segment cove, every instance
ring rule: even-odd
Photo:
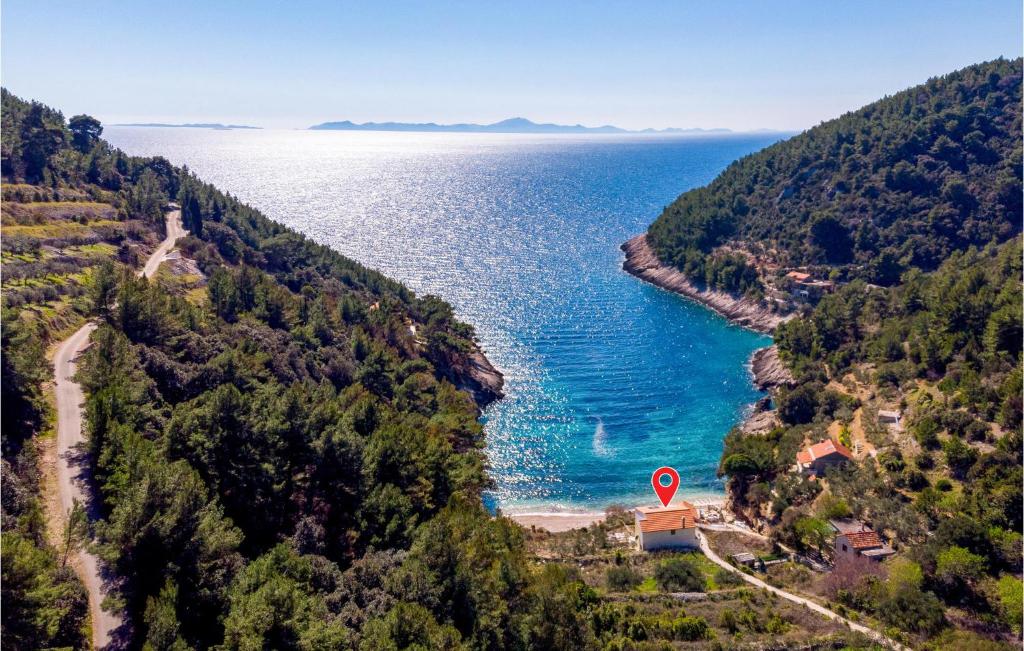
[[[437,294],[454,305],[460,318],[473,325],[488,357],[505,374],[507,398],[490,406],[484,414],[488,456],[495,485],[487,500],[507,512],[601,509],[610,504],[651,500],[650,473],[659,466],[672,465],[681,475],[680,495],[720,494],[722,486],[715,474],[724,436],[758,395],[745,364],[754,350],[769,343],[769,338],[738,327],[695,303],[642,282],[621,270],[620,243],[642,231],[681,191],[707,183],[730,162],[776,141],[777,135],[738,135],[707,137],[577,136],[295,131],[231,131],[113,127],[104,132],[112,143],[135,155],[163,155],[291,227],[401,281],[420,293]]]

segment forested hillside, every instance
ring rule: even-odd
[[[697,280],[710,279],[724,289],[741,292],[751,288],[750,273],[718,273],[720,266],[735,266],[738,260],[715,249],[727,243],[782,267],[816,265],[838,280],[859,278],[880,285],[893,285],[908,268],[935,269],[954,251],[1009,239],[1021,231],[1021,60],[1000,59],[954,72],[866,106],[733,163],[708,186],[684,193],[649,227],[648,240],[663,263],[674,265]]]
[[[593,635],[576,606],[587,598],[581,584],[559,571],[536,572],[526,561],[518,526],[485,513],[479,492],[487,484],[476,403],[448,380],[473,348],[471,331],[438,298],[418,298],[404,287],[278,225],[164,160],[128,157],[103,142],[99,123],[83,116],[71,119],[3,92],[4,225],[23,237],[4,237],[4,266],[66,264],[50,273],[23,274],[54,290],[32,294],[4,289],[4,448],[3,635],[16,648],[83,645],[84,595],[59,551],[45,543],[34,438],[51,423],[42,389],[52,372],[42,353],[44,346],[87,316],[102,320],[78,373],[86,392],[90,457],[103,515],[95,527],[102,555],[122,583],[119,597],[133,627],[133,647],[309,649],[473,646],[477,648],[576,646]],[[180,244],[184,259],[165,266],[153,283],[134,276],[134,250],[155,242],[163,206],[176,198],[191,236]],[[67,249],[104,244],[102,262]],[[65,315],[58,323],[39,318],[57,310]],[[98,227],[116,230],[107,245]],[[137,220],[138,233],[118,230]]]
[[[938,648],[1001,648],[997,642],[1018,644],[1021,633],[1022,435],[1022,355],[1021,134],[1020,62],[977,65],[894,96],[739,162],[700,194],[685,194],[651,229],[662,238],[711,245],[725,238],[766,238],[780,261],[822,264],[839,271],[832,278],[852,278],[776,330],[776,344],[795,381],[774,391],[773,425],[745,432],[737,428],[727,437],[721,465],[735,510],[779,542],[807,553],[831,555],[829,519],[852,517],[871,526],[895,547],[898,556],[884,566],[836,567],[824,596],[900,631],[911,642]],[[795,468],[798,450],[830,438],[850,448],[853,457],[817,476]],[[711,215],[704,223],[683,216]],[[719,200],[733,192],[728,210]]]
[[[438,298],[423,297],[283,227],[160,158],[131,158],[104,143],[101,124],[85,115],[70,119],[37,103],[26,103],[3,91],[3,183],[3,642],[12,648],[88,647],[87,597],[68,560],[87,536],[78,513],[64,533],[46,525],[65,516],[45,507],[53,418],[44,390],[54,372],[43,352],[90,317],[100,322],[77,372],[86,397],[88,455],[101,518],[93,524],[98,550],[115,582],[116,604],[129,624],[117,644],[144,649],[547,649],[707,647],[719,636],[862,648],[865,638],[771,598],[735,588],[737,582],[688,556],[632,566],[600,526],[582,533],[575,554],[601,555],[588,574],[525,545],[523,528],[482,508],[481,491],[488,483],[477,406],[470,397],[494,398],[488,386],[464,375],[479,364],[471,330]],[[179,242],[180,257],[164,261],[152,282],[133,273],[160,239],[164,213],[173,199],[191,235]],[[659,591],[721,591],[691,615],[671,595],[639,591],[643,575]]]

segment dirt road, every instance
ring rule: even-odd
[[[88,345],[91,333],[98,327],[94,322],[88,322],[58,346],[54,357],[56,406],[57,410],[57,480],[60,507],[65,518],[75,499],[88,506],[90,502],[88,462],[84,457],[83,417],[82,410],[84,396],[81,386],[73,380],[76,370],[76,359]],[[76,565],[88,592],[93,648],[102,649],[108,646],[114,638],[114,632],[123,624],[120,615],[102,609],[101,604],[106,591],[104,581],[97,557],[84,550],[79,553]],[[164,257],[174,246],[175,242],[186,234],[182,227],[180,209],[167,213],[167,237],[147,260],[140,274],[148,278],[154,275]]]
[[[870,628],[847,619],[809,599],[778,589],[755,577],[745,573],[721,558],[710,548],[706,535],[698,533],[700,548],[707,558],[724,569],[734,573],[751,585],[767,590],[778,596],[803,606],[832,620],[844,623],[851,629],[864,634],[873,640],[886,647],[900,651],[910,651],[910,649],[878,632]]]

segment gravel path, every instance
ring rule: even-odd
[[[723,568],[736,574],[748,583],[768,591],[790,601],[804,606],[832,620],[844,623],[851,629],[864,634],[880,644],[899,651],[911,651],[909,648],[870,628],[841,616],[834,612],[809,599],[795,595],[772,586],[757,578],[741,571],[721,558],[711,549],[706,536],[698,532],[700,547],[705,556],[713,562]]]
[[[82,408],[84,396],[81,386],[73,380],[77,367],[76,360],[89,343],[91,334],[98,326],[90,321],[60,344],[54,356],[55,392],[57,415],[57,481],[60,507],[65,518],[76,499],[84,505],[90,505],[88,462],[83,456],[82,446],[84,442]],[[120,614],[104,610],[101,604],[107,591],[103,574],[96,556],[86,550],[81,550],[75,564],[88,592],[89,609],[92,626],[92,644],[95,649],[107,648],[114,639],[114,633],[123,623]],[[152,254],[139,274],[148,278],[154,275],[164,257],[173,247],[176,241],[185,235],[179,209],[167,213],[167,237]]]

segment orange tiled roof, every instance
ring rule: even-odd
[[[639,520],[640,530],[645,533],[652,532],[694,528],[696,523],[697,512],[694,506],[684,501],[681,505],[664,508],[641,508],[637,510],[645,517]]]
[[[801,272],[794,271],[790,271],[786,276],[799,282],[805,282],[811,278],[810,274]]]
[[[870,530],[844,534],[854,549],[868,549],[882,546],[883,544],[878,534]]]
[[[797,455],[797,461],[802,464],[809,464],[816,459],[837,453],[848,459],[853,456],[851,451],[844,446],[830,439],[823,441],[800,450]]]

